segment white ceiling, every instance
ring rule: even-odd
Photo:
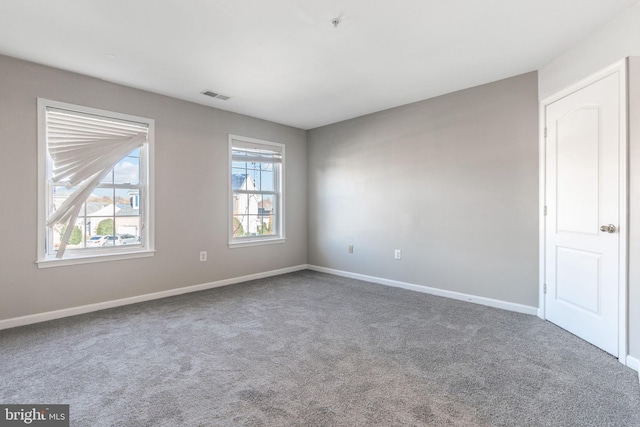
[[[0,0],[0,53],[178,98],[301,128],[308,129],[539,69],[639,0],[222,0]],[[207,89],[232,97],[229,101],[207,98],[199,93]],[[337,16],[343,21],[336,29],[330,21]]]

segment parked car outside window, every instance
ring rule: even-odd
[[[92,236],[91,238],[86,241],[86,247],[90,247],[113,246],[131,244],[140,244],[140,237],[129,234],[121,234],[117,235],[111,235],[107,236],[103,235]]]
[[[140,242],[140,241],[139,237],[129,234],[120,234],[119,237],[120,237],[120,241],[122,245],[129,244],[135,244]]]
[[[98,236],[93,236],[88,240],[86,242],[86,247],[95,247],[104,246],[107,241],[108,236],[100,235],[96,235]]]
[[[105,242],[105,245],[112,246],[116,245],[120,245],[122,244],[122,240],[120,236],[118,235],[109,235],[111,236],[107,236],[107,238]]]

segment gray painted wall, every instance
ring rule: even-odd
[[[308,235],[309,264],[538,307],[538,147],[537,76],[535,72],[308,131],[309,204]],[[402,249],[402,260],[394,260],[394,249]],[[348,254],[348,245],[354,245],[354,254]]]
[[[306,135],[305,131],[121,86],[96,79],[0,56],[0,237],[0,320],[150,293],[299,265],[306,263]],[[37,153],[36,101],[37,97],[152,118],[156,125],[155,167],[156,175],[156,256],[149,258],[42,269],[36,267]],[[286,144],[286,224],[287,240],[285,244],[229,249],[227,245],[228,133],[269,140]],[[209,261],[199,262],[198,257],[201,250],[209,251]]]
[[[541,100],[546,98],[568,86],[626,57],[640,55],[640,2],[596,32],[539,70],[539,91]],[[629,354],[640,359],[640,223],[635,220],[640,212],[640,179],[636,177],[640,168],[640,156],[636,153],[640,148],[640,130],[637,123],[640,118],[640,109],[637,104],[640,99],[639,81],[640,65],[635,58],[630,80],[631,92],[630,105],[631,109],[630,122],[630,203],[629,278],[628,308],[629,312]]]

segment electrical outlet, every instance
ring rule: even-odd
[[[348,248],[348,253],[352,253],[354,252],[354,248],[353,245],[349,245]]]
[[[396,249],[394,253],[394,257],[396,260],[400,260],[401,258],[401,251],[400,249]]]
[[[207,261],[207,251],[201,251],[200,254],[200,261]]]

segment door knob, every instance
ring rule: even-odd
[[[616,231],[616,226],[612,224],[608,224],[610,225],[602,225],[599,229],[603,232],[611,233],[615,233]]]

